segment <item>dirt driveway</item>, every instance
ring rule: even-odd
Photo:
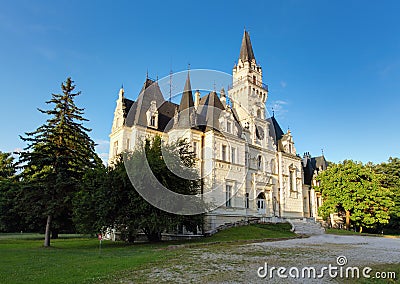
[[[350,236],[339,236],[326,234],[301,239],[240,245],[231,244],[227,245],[214,245],[201,247],[178,249],[176,257],[165,263],[154,267],[134,272],[121,281],[121,283],[155,283],[159,282],[170,283],[342,283],[347,277],[348,283],[354,282],[350,278],[357,275],[357,269],[361,279],[366,275],[374,278],[377,272],[383,272],[387,273],[392,271],[381,271],[369,270],[367,267],[382,264],[400,264],[400,238],[395,239],[378,237]],[[282,266],[280,274],[277,269]]]

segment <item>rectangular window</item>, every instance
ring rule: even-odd
[[[155,126],[156,119],[155,116],[151,116],[150,124],[151,126]]]
[[[249,207],[249,193],[246,193],[245,196],[245,208],[248,209]]]
[[[198,152],[197,142],[193,142],[193,151],[196,158],[198,157],[198,155],[197,150]]]
[[[231,163],[236,163],[236,148],[232,147],[231,150]]]
[[[224,162],[225,161],[227,160],[227,147],[226,145],[222,145],[221,158]]]
[[[113,147],[113,156],[117,156],[118,152],[118,141],[115,141]]]
[[[296,191],[296,180],[295,171],[293,170],[292,169],[289,173],[289,187],[290,191]]]
[[[231,200],[232,186],[230,185],[226,185],[226,207],[231,207]]]
[[[231,134],[232,126],[231,122],[227,122],[227,130],[226,130],[229,134],[230,132]]]

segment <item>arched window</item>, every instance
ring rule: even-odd
[[[261,109],[258,109],[257,112],[257,116],[258,118],[262,118],[261,115]]]

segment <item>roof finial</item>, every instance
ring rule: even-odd
[[[147,81],[149,77],[148,76],[148,69],[146,69],[146,79]]]
[[[187,66],[188,73],[190,71],[191,65],[192,64],[188,63],[188,68]]]
[[[275,111],[274,113],[274,108],[272,106],[272,117],[274,117],[274,115]]]
[[[172,73],[173,75],[172,67],[170,67],[169,82],[169,102],[171,102],[172,98]]]
[[[124,89],[123,83],[122,82],[121,89]]]
[[[123,83],[119,91],[119,98],[123,98],[124,96],[124,94]]]
[[[324,155],[324,149],[323,148],[321,149],[322,155],[323,157]]]

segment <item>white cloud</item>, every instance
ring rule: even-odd
[[[96,150],[99,151],[106,151],[104,150],[108,151],[109,149],[109,142],[108,140],[100,139],[95,139],[94,141],[96,145]]]
[[[279,116],[283,117],[285,113],[287,113],[288,110],[284,107],[289,104],[287,103],[289,102],[282,100],[275,100],[277,101],[272,101],[270,108],[275,114],[275,115],[279,115]]]
[[[100,139],[95,139],[95,143],[98,145],[94,148],[96,148],[96,152],[102,160],[105,165],[107,164],[109,153],[109,142],[108,140]]]
[[[107,165],[109,154],[107,153],[98,153],[98,155],[101,159],[104,165]]]
[[[287,82],[282,80],[280,83],[280,84],[282,88],[286,88],[287,84]]]

